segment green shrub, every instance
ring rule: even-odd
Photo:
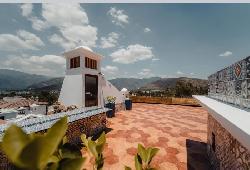
[[[136,170],[153,170],[156,168],[152,168],[150,165],[151,162],[153,158],[157,153],[159,150],[160,149],[151,147],[145,148],[143,145],[139,144],[138,144],[138,152],[135,156],[135,166]],[[126,166],[125,165],[125,170],[133,170],[130,167]]]
[[[104,162],[103,152],[106,141],[105,133],[104,131],[96,141],[92,141],[90,137],[88,139],[85,134],[81,135],[81,138],[88,151],[94,156],[95,160],[95,164],[93,165],[93,169],[97,170],[101,170],[103,168]]]
[[[64,117],[53,125],[45,134],[41,134],[37,133],[27,134],[19,127],[15,125],[11,125],[6,131],[3,138],[0,148],[6,154],[8,158],[11,162],[17,169],[32,170],[80,170],[84,162],[85,158],[82,157],[80,149],[74,145],[68,143],[67,139],[65,135],[67,128],[67,117]],[[92,141],[91,138],[87,138],[85,134],[81,135],[81,138],[88,151],[94,156],[95,160],[93,167],[94,170],[102,170],[104,163],[104,159],[103,152],[106,141],[105,133],[103,132],[96,141]],[[149,166],[153,158],[160,149],[154,148],[145,148],[140,144],[138,144],[138,152],[135,158],[135,164],[136,170],[152,170],[155,169]],[[125,170],[131,170],[131,167],[125,167]]]
[[[19,127],[15,125],[11,125],[6,131],[1,144],[1,148],[7,156],[10,161],[19,169],[32,170],[42,170],[46,169],[51,170],[57,170],[55,169],[66,170],[70,169],[72,170],[76,170],[80,169],[85,159],[83,158],[76,152],[67,149],[65,140],[63,141],[67,128],[67,117],[64,117],[53,125],[47,132],[46,134],[37,134],[33,133],[31,134],[27,134]]]

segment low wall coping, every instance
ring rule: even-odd
[[[109,111],[111,109],[105,108],[89,107],[91,108],[82,108],[76,109],[71,111],[58,113],[37,118],[33,118],[16,122],[9,122],[5,124],[0,125],[0,142],[2,138],[5,130],[12,124],[15,124],[20,127],[27,133],[29,133],[41,131],[47,129],[48,129],[56,122],[61,118],[65,116],[69,117],[68,118],[68,123],[81,119],[89,117],[102,113]]]
[[[193,97],[198,100],[198,101],[204,108],[208,110],[209,114],[210,114],[235,138],[244,146],[249,150],[250,150],[250,112],[222,102],[208,97],[206,96],[202,96],[194,95]]]

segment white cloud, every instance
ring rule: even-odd
[[[154,76],[154,75],[151,70],[152,69],[143,68],[145,69],[140,70],[142,71],[137,74],[141,76],[144,77],[150,77]]]
[[[22,15],[26,17],[30,16],[32,12],[33,7],[34,6],[30,3],[26,4],[23,4],[21,5]]]
[[[59,32],[61,37],[65,40],[67,45],[63,44],[58,44],[67,50],[82,45],[93,47],[96,46],[97,34],[97,28],[93,26],[89,25],[89,22],[87,14],[83,8],[78,4],[64,4],[66,3],[58,4],[51,3],[49,4],[42,4],[42,8],[41,19],[36,16],[30,16],[26,18],[32,22],[33,28],[39,31],[52,27],[56,28]],[[51,43],[56,42],[52,40]]]
[[[49,41],[54,44],[60,44],[60,46],[61,46],[65,49],[70,49],[74,47],[75,45],[75,43],[73,42],[71,42],[67,40],[63,37],[57,34],[53,34],[52,36],[48,37]]]
[[[115,62],[126,64],[133,63],[138,61],[150,59],[154,57],[153,53],[152,52],[152,47],[148,47],[138,44],[134,44],[136,45],[130,45],[126,48],[123,48],[118,50],[114,52],[110,55],[112,58],[114,63]]]
[[[30,20],[32,24],[32,28],[38,31],[44,30],[45,29],[49,27],[49,26],[45,21],[38,19],[40,18],[34,17],[29,17],[29,21]]]
[[[96,45],[97,35],[97,28],[89,25],[84,26],[80,25],[72,25],[72,26],[61,29],[61,32],[64,38],[70,42],[75,44],[75,46],[83,45],[93,47]]]
[[[146,33],[151,31],[151,29],[146,27],[144,30],[145,34]]]
[[[103,48],[110,48],[115,47],[118,43],[119,34],[115,33],[116,32],[112,32],[108,34],[108,37],[101,37],[101,43],[100,47]]]
[[[186,74],[181,71],[179,70],[175,73],[179,75],[183,75]]]
[[[43,4],[42,9],[42,15],[45,20],[49,25],[59,27],[68,27],[74,25],[82,25],[87,24],[89,23],[88,18],[88,17],[85,11],[80,5],[81,4],[68,4],[64,3],[56,4],[51,3],[47,4]]]
[[[111,7],[109,11],[108,10],[108,14],[112,17],[112,22],[117,25],[122,26],[124,26],[124,24],[128,24],[129,23],[128,18],[129,18],[128,15],[124,14],[124,10],[116,9],[115,7]]]
[[[227,57],[232,55],[233,53],[230,51],[225,51],[225,52],[219,55],[219,56],[223,57]]]
[[[54,55],[34,56],[30,56],[25,55],[21,56],[9,56],[7,60],[2,63],[2,67],[5,67],[9,69],[19,70],[25,72],[33,74],[45,75],[52,76],[60,76],[64,73],[65,67],[65,60],[63,57]]]
[[[101,68],[101,69],[104,73],[111,74],[116,74],[118,71],[119,70],[118,67],[114,66],[108,65],[106,66]]]
[[[195,73],[191,72],[192,73],[185,73],[179,70],[175,73],[179,76],[184,76],[191,77],[195,76]]]
[[[9,34],[0,34],[0,50],[10,51],[15,50],[25,50],[29,49],[34,50],[38,50],[38,47],[44,46],[44,44],[41,39],[34,34],[23,30],[19,30],[17,33],[17,35]]]
[[[157,58],[152,58],[152,61],[159,61],[161,59]]]

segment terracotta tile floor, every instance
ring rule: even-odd
[[[152,163],[156,168],[164,170],[186,169],[193,170],[193,169],[202,170],[210,169],[206,154],[206,143],[207,137],[206,133],[207,129],[207,112],[200,107],[195,107],[175,105],[149,104],[140,104],[134,103],[132,111],[122,111],[116,114],[115,118],[108,119],[108,127],[112,130],[107,133],[107,145],[104,150],[105,162],[104,170],[124,170],[124,165],[128,165],[134,168],[134,156],[136,152],[137,144],[141,143],[146,146],[158,147],[161,150],[153,160]]]

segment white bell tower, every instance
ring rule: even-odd
[[[59,102],[66,106],[75,105],[79,107],[90,107],[95,106],[100,107],[104,107],[102,89],[103,77],[101,74],[100,61],[101,63],[102,56],[93,52],[90,48],[81,46],[69,51],[64,53],[66,60],[66,72],[64,80],[62,86],[59,98]]]

